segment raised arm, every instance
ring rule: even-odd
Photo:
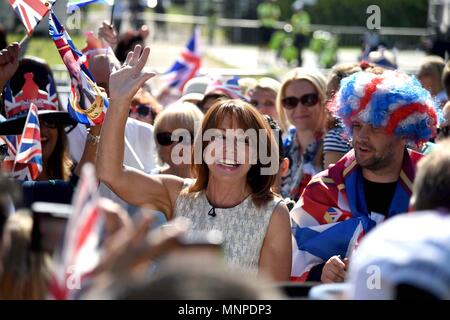
[[[144,50],[138,44],[133,51],[129,53],[124,64],[116,71],[111,74],[109,82],[110,92],[110,104],[103,124],[97,157],[96,168],[99,179],[109,186],[116,194],[129,203],[138,206],[148,206],[165,213],[168,219],[172,219],[172,213],[175,201],[183,185],[183,179],[174,176],[164,175],[157,175],[151,176],[137,170],[123,166],[125,126],[132,97],[147,80],[154,76],[154,73],[143,71],[144,67],[149,55],[150,50],[147,46]]]

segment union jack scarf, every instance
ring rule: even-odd
[[[368,211],[365,198],[362,172],[357,163],[352,149],[332,167],[314,176],[308,184],[299,200],[291,212],[291,222],[293,251],[291,280],[301,282],[306,281],[310,271],[313,267],[326,261],[334,255],[339,255],[343,258],[349,257],[357,247],[361,238],[378,224],[384,220],[382,215]],[[397,214],[407,212],[412,191],[412,184],[414,180],[416,163],[423,155],[409,149],[405,154],[400,175],[389,210],[388,218]]]

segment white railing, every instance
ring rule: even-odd
[[[137,16],[142,19],[148,21],[155,21],[171,23],[207,25],[209,21],[208,17],[201,16],[166,14],[160,14],[145,12]],[[332,32],[336,34],[363,34],[368,31],[366,27],[360,26],[339,26],[316,24],[311,24],[311,31],[323,30]],[[382,26],[380,30],[380,34],[385,35],[412,36],[425,36],[430,34],[430,30],[423,28],[411,28],[389,27]],[[215,24],[219,27],[260,28],[260,23],[258,20],[242,19],[218,18]],[[277,29],[283,29],[288,22],[283,21],[279,21],[277,25]],[[123,15],[124,19],[127,15],[126,13]]]

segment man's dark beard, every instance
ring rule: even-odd
[[[363,168],[369,170],[373,171],[377,171],[384,168],[388,166],[392,160],[392,149],[390,145],[387,149],[386,147],[387,153],[383,156],[376,156],[372,157],[364,162],[359,159],[357,150],[355,150],[355,155],[358,165]]]

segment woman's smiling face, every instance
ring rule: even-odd
[[[230,116],[226,116],[219,124],[216,129],[212,129],[212,137],[211,141],[204,150],[204,160],[207,164],[211,177],[220,180],[236,181],[242,179],[246,179],[247,174],[251,167],[250,160],[251,147],[250,139],[243,134],[244,130],[238,126],[238,121]]]
[[[320,123],[323,118],[323,108],[319,99],[314,105],[306,106],[299,102],[295,108],[291,109],[285,109],[286,115],[290,123],[294,125],[298,131],[310,130],[314,131],[318,129]],[[307,80],[294,80],[286,86],[283,98],[290,97],[300,98],[309,95],[318,95],[317,90],[311,82]]]

